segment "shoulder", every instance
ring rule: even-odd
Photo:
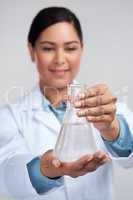
[[[32,90],[28,92],[23,96],[18,98],[15,102],[15,103],[10,104],[9,102],[8,104],[8,108],[9,106],[12,111],[12,112],[16,112],[15,111],[20,113],[20,112],[24,111],[28,111],[36,109],[40,109],[42,106],[43,95],[42,94],[40,90],[38,85],[36,86],[35,86]]]
[[[42,98],[40,93],[39,90],[34,88],[33,90],[23,97],[18,99],[14,104],[8,104],[0,107],[0,146],[2,146],[9,141],[14,137],[15,137],[16,133],[21,133],[23,128],[23,120],[28,114],[30,112],[34,109],[38,109],[40,106]]]

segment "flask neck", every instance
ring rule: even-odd
[[[83,88],[80,84],[76,83],[74,83],[69,85],[68,84],[67,91],[67,92],[69,99],[67,102],[67,108],[69,109],[76,110],[74,106],[74,102],[77,98],[78,94],[83,90]]]
[[[85,117],[78,117],[77,114],[77,110],[79,109],[75,108],[74,104],[74,100],[78,97],[77,96],[81,90],[82,90],[81,85],[77,84],[72,84],[68,86],[68,96],[70,97],[68,101],[67,102],[66,113],[64,119],[64,123],[69,123],[71,124],[78,123],[82,124],[80,123],[85,123],[86,121]]]

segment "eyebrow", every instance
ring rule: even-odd
[[[55,45],[56,43],[49,41],[41,41],[40,44],[46,44]],[[65,42],[65,45],[69,45],[75,43],[75,44],[79,44],[79,42],[77,41],[71,41],[69,42]]]

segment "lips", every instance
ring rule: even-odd
[[[67,69],[50,69],[49,71],[56,75],[62,76],[63,75],[69,70]]]

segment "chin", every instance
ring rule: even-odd
[[[68,87],[66,86],[72,82],[72,80],[59,80],[57,81],[56,81],[52,83],[51,84],[52,87],[55,87],[60,89],[63,88]]]

